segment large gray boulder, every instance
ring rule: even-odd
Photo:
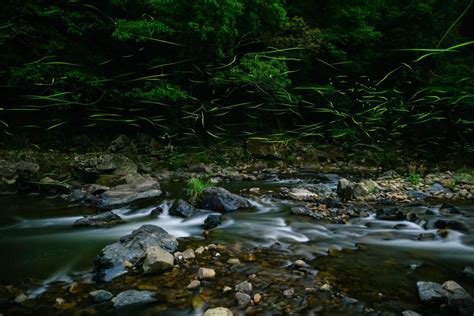
[[[124,222],[120,216],[110,211],[95,215],[87,216],[83,218],[79,219],[74,222],[74,226],[81,227],[111,227],[120,224]]]
[[[157,226],[151,225],[142,225],[139,229],[135,230],[130,234],[122,237],[117,242],[104,247],[95,259],[95,279],[98,281],[109,281],[115,277],[126,272],[125,264],[128,263],[135,265],[142,261],[145,257],[148,249],[152,247],[160,247],[169,252],[173,252],[177,249],[178,243],[175,237],[170,235],[163,229]]]
[[[245,198],[238,195],[234,194],[223,188],[219,187],[211,187],[204,190],[200,195],[198,201],[198,206],[203,209],[210,210],[223,213],[234,211],[238,209],[245,208],[250,208],[251,206],[250,202]]]

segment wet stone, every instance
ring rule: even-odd
[[[206,268],[199,268],[197,275],[197,278],[200,280],[206,279],[210,279],[214,278],[216,274],[214,269]]]
[[[232,193],[223,188],[217,187],[206,188],[201,194],[200,193],[198,206],[203,209],[224,213],[234,211],[238,209],[245,208],[250,208],[251,206],[250,202],[246,199],[238,195]]]
[[[394,221],[405,220],[405,216],[404,213],[397,208],[381,208],[383,209],[378,209],[376,212],[376,217],[377,219],[386,220],[390,221],[390,220]]]
[[[449,296],[449,292],[444,289],[440,284],[432,282],[426,282],[419,281],[417,284],[418,292],[419,296],[422,301],[432,303],[436,302],[439,303],[446,302]]]
[[[402,316],[421,316],[421,314],[415,312],[410,310],[407,310],[402,312]]]
[[[283,296],[287,298],[289,298],[293,297],[295,293],[293,288],[288,289],[283,291]]]
[[[222,222],[222,216],[220,215],[210,215],[205,219],[204,224],[204,229],[209,230],[218,227]]]
[[[251,300],[251,299],[250,295],[241,292],[237,292],[235,295],[235,297],[239,306],[241,307],[245,307],[248,306]]]
[[[108,212],[101,213],[97,215],[87,216],[83,218],[79,219],[74,222],[74,226],[79,227],[111,227],[120,224],[124,222],[120,216],[110,211]]]
[[[233,316],[233,314],[231,310],[227,308],[221,307],[216,307],[218,308],[207,309],[203,316]]]
[[[253,288],[252,284],[251,283],[247,281],[243,281],[235,286],[235,291],[237,292],[241,292],[249,294],[252,292]]]
[[[181,217],[186,218],[192,216],[196,211],[196,210],[192,205],[185,201],[181,199],[175,201],[171,207],[169,211],[169,214],[173,216]]]
[[[193,280],[188,284],[187,289],[192,290],[196,289],[197,288],[201,285],[201,282],[198,280]]]
[[[238,265],[240,264],[240,260],[236,258],[231,258],[227,260],[227,263],[233,265]]]
[[[182,259],[186,260],[190,260],[195,258],[195,254],[193,249],[189,248],[185,250],[185,251],[181,253]]]
[[[256,294],[255,294],[253,298],[253,302],[256,304],[259,304],[261,302],[262,298],[262,296],[258,293]]]
[[[89,292],[89,296],[93,299],[94,302],[98,303],[110,300],[113,296],[113,294],[107,291],[103,290],[95,290],[97,291],[93,291]]]

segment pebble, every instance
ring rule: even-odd
[[[201,246],[199,247],[194,251],[196,253],[194,254],[201,255],[203,252],[204,254],[205,248]]]
[[[248,306],[251,300],[251,299],[250,295],[241,292],[237,292],[235,295],[236,301],[237,299],[238,304],[240,307],[244,307]]]
[[[233,265],[240,265],[240,260],[236,258],[231,258],[229,259],[228,259],[227,263]]]
[[[293,297],[295,293],[293,288],[291,288],[283,291],[283,295],[288,298],[289,298]]]
[[[223,289],[223,293],[227,293],[233,290],[232,289],[232,288],[228,286],[224,286]]]
[[[77,294],[81,292],[82,292],[83,288],[82,284],[81,284],[77,282],[73,282],[69,288],[69,292],[73,294]]]
[[[253,302],[256,304],[259,304],[261,302],[262,296],[258,293],[256,294],[255,294],[253,298]]]
[[[201,282],[198,280],[193,280],[188,284],[187,289],[192,290],[196,289],[197,288],[201,285]]]
[[[321,286],[320,289],[324,291],[331,291],[332,287],[328,284],[325,284]]]
[[[216,307],[218,308],[207,309],[203,316],[233,316],[233,314],[231,310],[227,308],[223,307]]]
[[[200,280],[206,279],[210,279],[214,278],[216,274],[214,269],[206,268],[201,268],[203,267],[199,268],[197,275],[197,278]]]
[[[249,294],[252,292],[253,288],[252,284],[251,283],[247,281],[243,281],[235,286],[235,291],[237,292],[241,292]]]
[[[294,262],[294,266],[297,268],[306,268],[308,265],[305,261],[301,260],[297,260]]]

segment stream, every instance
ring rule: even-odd
[[[437,229],[426,229],[421,225],[408,221],[389,221],[377,219],[373,213],[367,217],[353,218],[346,224],[337,224],[302,216],[291,215],[289,210],[299,202],[274,197],[271,193],[278,191],[280,187],[292,187],[305,180],[291,179],[230,183],[222,185],[236,194],[255,186],[261,189],[259,195],[250,195],[252,208],[227,213],[222,225],[210,231],[205,243],[236,244],[245,249],[262,248],[274,248],[303,259],[320,272],[319,277],[328,279],[352,297],[370,304],[377,309],[400,312],[407,309],[420,309],[416,288],[416,281],[423,280],[442,283],[447,280],[454,280],[463,286],[469,293],[474,294],[474,282],[463,278],[461,273],[466,266],[474,266],[474,202],[452,203],[463,213],[446,215],[439,213],[438,208],[441,203],[437,201],[423,205],[403,206],[404,210],[416,213],[420,219],[445,218],[455,219],[465,224],[467,230],[463,232],[449,229],[447,237],[422,240],[418,237],[422,233],[436,233]],[[202,225],[209,212],[198,213],[188,219],[169,216],[168,211],[174,199],[185,197],[184,183],[177,181],[162,183],[163,190],[168,193],[159,199],[113,210],[127,222],[111,228],[88,229],[73,227],[73,222],[87,214],[92,214],[93,210],[79,206],[71,206],[59,199],[8,196],[0,197],[0,252],[2,256],[0,263],[0,284],[17,284],[32,279],[43,285],[56,281],[72,282],[76,276],[90,272],[93,267],[93,259],[103,247],[145,224],[158,225],[177,238],[188,237],[193,240],[204,240]],[[159,205],[165,211],[156,218],[150,217],[150,212]],[[33,297],[39,295],[46,287],[40,286],[27,294]]]

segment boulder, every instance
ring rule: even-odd
[[[214,269],[206,268],[201,268],[203,267],[199,268],[197,275],[197,278],[200,280],[207,279],[211,279],[215,277],[215,273],[216,274]]]
[[[87,216],[83,218],[79,219],[74,222],[74,226],[81,227],[111,227],[120,224],[124,222],[120,216],[110,211],[95,215]]]
[[[148,303],[156,301],[155,297],[156,293],[155,292],[147,291],[128,290],[123,292],[122,292],[112,299],[113,304],[115,308],[119,308],[130,305]]]
[[[200,208],[214,211],[223,213],[228,212],[234,211],[238,209],[245,208],[250,208],[251,206],[250,202],[245,198],[238,195],[234,194],[223,188],[219,187],[211,187],[204,190],[199,196],[198,201],[198,205]]]
[[[440,284],[432,282],[425,282],[419,281],[417,283],[418,293],[420,298],[423,302],[434,303],[442,303],[447,302],[450,293],[441,286]]]
[[[463,288],[459,284],[454,281],[446,281],[442,286],[445,290],[449,291],[450,294],[448,298],[448,304],[457,314],[465,316],[469,316],[474,315],[474,300],[470,294]]]
[[[158,246],[154,246],[146,249],[146,256],[143,264],[143,268],[144,272],[148,274],[165,271],[173,267],[174,261],[174,256],[162,248]]]
[[[220,215],[210,215],[205,219],[204,224],[204,229],[209,230],[218,227],[222,222],[222,216]]]
[[[196,211],[196,209],[190,204],[184,200],[180,199],[179,199],[174,202],[169,211],[169,215],[176,216],[186,218],[192,216]]]
[[[405,214],[400,210],[397,208],[381,208],[376,211],[376,217],[377,219],[386,220],[391,221],[389,220],[396,221],[405,220],[406,218]]]
[[[135,265],[146,256],[146,250],[151,247],[160,247],[167,251],[172,252],[176,250],[178,243],[175,237],[170,235],[163,229],[157,226],[151,225],[142,225],[139,229],[135,230],[130,234],[122,237],[117,242],[104,247],[95,259],[95,279],[98,281],[109,281],[115,277],[126,272],[124,265],[127,261]]]
[[[138,200],[153,198],[159,197],[162,193],[160,186],[157,180],[148,175],[130,174],[125,176],[126,184],[118,185],[99,195],[99,200],[97,204],[98,208],[108,208],[115,207],[131,203]]]

